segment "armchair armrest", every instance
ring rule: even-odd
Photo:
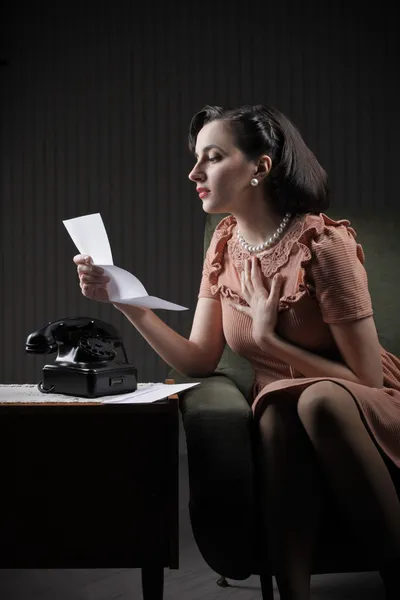
[[[254,422],[249,404],[234,382],[224,375],[218,374],[201,379],[201,384],[180,394],[180,407],[187,443],[189,475],[189,510],[193,533],[200,552],[209,566],[219,574],[235,579],[244,579],[254,572],[255,552],[255,503],[253,449],[254,438],[253,433]]]

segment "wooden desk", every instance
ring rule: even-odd
[[[80,404],[56,405],[8,405],[0,404],[0,568],[142,568],[143,596],[144,600],[161,600],[163,596],[163,571],[165,567],[178,569],[178,459],[179,453],[178,402],[177,397],[151,404],[95,405]]]

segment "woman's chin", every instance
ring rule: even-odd
[[[222,207],[214,203],[210,202],[206,200],[203,200],[202,207],[204,212],[205,212],[209,214],[224,214],[228,212],[229,212]]]

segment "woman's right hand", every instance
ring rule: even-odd
[[[77,270],[79,278],[80,286],[83,295],[88,298],[101,302],[110,302],[106,286],[110,279],[109,277],[104,275],[104,270],[100,267],[94,266],[92,258],[86,255],[78,254],[72,259],[77,266]]]

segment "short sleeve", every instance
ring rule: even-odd
[[[316,296],[324,321],[329,324],[358,320],[373,315],[372,303],[369,291],[367,275],[364,265],[364,255],[361,245],[356,242],[354,230],[343,225],[338,226],[325,226],[320,234],[312,240],[311,245],[312,258],[311,263],[311,275],[314,283]]]

